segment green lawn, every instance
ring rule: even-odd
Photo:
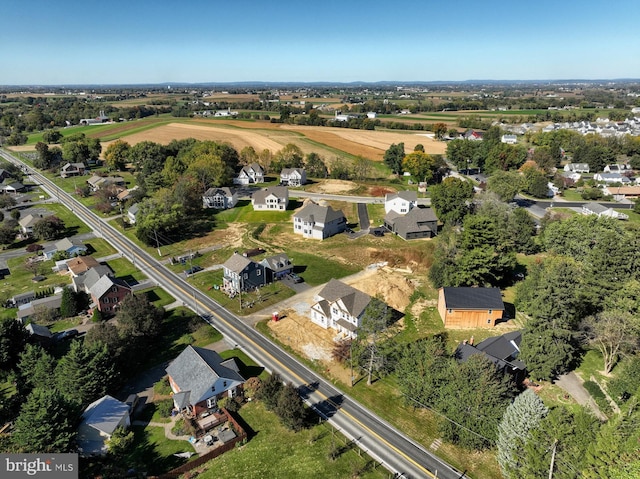
[[[160,287],[157,287],[149,289],[140,291],[135,294],[142,293],[146,294],[150,302],[156,306],[161,308],[174,302],[176,300],[166,291]]]
[[[137,465],[152,475],[159,474],[166,472],[186,462],[186,460],[173,455],[182,452],[196,452],[188,441],[181,441],[171,440],[166,438],[164,428],[148,426],[147,427],[133,426],[132,428],[135,438],[133,447],[129,454],[125,457],[124,461],[129,467]]]
[[[562,198],[568,201],[584,201],[582,197],[580,192],[579,192],[575,189],[565,189],[562,194]]]
[[[223,477],[227,479],[257,479],[268,478],[291,479],[320,477],[343,478],[389,478],[390,472],[378,465],[375,469],[373,461],[364,454],[360,455],[357,449],[346,445],[347,440],[338,431],[334,434],[331,426],[323,423],[297,433],[288,430],[281,426],[275,414],[267,411],[260,402],[252,402],[242,407],[239,413],[243,420],[254,432],[245,446],[233,449],[207,464],[207,470],[197,476],[206,479]],[[344,449],[334,461],[329,458],[331,451],[341,447]]]
[[[101,238],[93,238],[85,241],[85,245],[89,248],[90,253],[93,257],[98,258],[111,255],[117,253],[117,250],[110,244],[105,240]]]
[[[114,271],[116,277],[127,280],[129,282],[139,281],[143,280],[147,278],[143,273],[138,270],[136,266],[131,263],[128,259],[123,257],[119,258],[113,259],[105,263]]]

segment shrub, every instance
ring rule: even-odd
[[[583,385],[585,388],[593,398],[600,409],[606,414],[611,413],[611,406],[599,385],[593,381],[585,381]]]
[[[157,408],[157,410],[162,417],[171,417],[174,406],[172,399],[163,399],[155,403]]]
[[[171,395],[172,391],[169,383],[169,379],[166,375],[165,377],[156,383],[154,385],[154,393],[158,395],[165,396]]]

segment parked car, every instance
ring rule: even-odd
[[[61,332],[56,338],[58,340],[64,340],[71,339],[77,336],[78,336],[79,332],[77,329],[72,329]]]
[[[186,276],[187,275],[190,275],[203,270],[203,268],[199,266],[195,265],[197,266],[193,266],[185,271]]]
[[[294,273],[290,273],[289,276],[294,283],[299,283],[303,282],[303,278]]]

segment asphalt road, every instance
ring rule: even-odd
[[[459,472],[382,419],[375,415],[301,363],[220,305],[194,288],[181,277],[170,271],[150,255],[93,214],[89,209],[61,190],[45,177],[34,171],[33,175],[49,193],[70,209],[99,235],[103,237],[151,279],[155,281],[177,299],[188,305],[221,333],[230,344],[236,345],[269,371],[278,373],[287,381],[299,386],[307,403],[336,427],[339,431],[392,472],[407,478],[430,478],[457,479],[464,477],[464,473]],[[2,156],[15,163],[20,163],[18,159],[2,150]]]

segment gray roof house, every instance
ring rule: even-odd
[[[248,291],[265,285],[267,282],[265,266],[235,252],[223,265],[223,290],[228,294],[233,296],[241,291]]]
[[[61,171],[61,177],[64,178],[81,175],[84,175],[86,172],[86,165],[82,162],[75,163],[71,163],[67,162],[66,164],[62,166]]]
[[[111,437],[114,431],[119,427],[128,428],[130,425],[130,406],[108,395],[106,395],[92,403],[85,409],[82,415],[82,420],[78,428],[78,435],[77,440],[79,452],[82,456],[103,455],[107,453],[108,449],[106,443]]]
[[[400,191],[399,193],[385,194],[385,213],[387,214],[393,211],[399,214],[406,214],[412,209],[417,206],[417,193],[414,191]]]
[[[41,214],[30,214],[19,220],[19,223],[22,234],[29,235],[33,233],[33,227],[37,222],[46,217],[50,216],[50,214],[39,213]]]
[[[20,305],[17,312],[17,319],[20,320],[23,324],[32,316],[41,309],[51,309],[55,310],[60,309],[61,304],[62,294],[56,295],[38,299],[35,299],[28,303]]]
[[[264,181],[264,169],[260,165],[256,163],[251,164],[243,167],[237,177],[232,180],[234,184],[246,185],[250,184],[263,183]]]
[[[43,251],[43,255],[46,259],[50,259],[58,252],[64,252],[71,257],[87,252],[87,248],[81,241],[73,239],[63,238],[52,245]]]
[[[321,206],[309,200],[300,210],[293,215],[294,223],[294,233],[299,234],[306,238],[322,240],[342,232],[346,229],[346,218],[341,210],[334,210],[329,206]]]
[[[236,191],[228,187],[222,187],[218,188],[210,188],[203,194],[203,208],[226,209],[233,208],[237,203],[238,200]]]
[[[444,287],[439,289],[438,304],[438,311],[446,328],[483,328],[495,326],[497,321],[502,319],[505,308],[499,288],[466,287]]]
[[[85,291],[88,295],[91,288],[102,276],[109,275],[113,275],[113,271],[109,266],[100,264],[97,266],[92,267],[83,273],[72,276],[72,286],[75,292]]]
[[[280,181],[282,185],[294,187],[300,186],[306,184],[306,171],[302,168],[282,168],[280,175]]]
[[[437,235],[437,218],[433,209],[424,207],[415,207],[405,214],[400,214],[395,211],[391,211],[385,216],[384,225],[388,230],[407,240],[422,238],[431,238]]]
[[[19,192],[25,191],[26,189],[25,185],[18,181],[12,181],[14,182],[5,183],[0,185],[0,190],[4,193],[8,193],[15,194]]]
[[[609,208],[594,202],[583,204],[582,209],[582,214],[587,215],[595,215],[599,217],[606,217],[625,220],[630,217],[626,214],[615,211],[613,208]]]
[[[283,186],[276,186],[263,189],[252,194],[252,203],[254,210],[274,210],[283,211],[287,208],[289,200],[288,188]]]
[[[130,224],[135,224],[137,220],[137,216],[139,212],[139,205],[138,203],[134,203],[134,204],[130,206],[127,212],[127,217],[129,221]]]
[[[336,330],[341,336],[346,337],[355,338],[357,329],[361,324],[361,319],[364,312],[371,300],[370,296],[336,279],[331,279],[318,294],[315,298],[317,302],[311,307],[311,321],[325,329],[331,328]]]
[[[263,259],[260,263],[267,268],[271,276],[270,280],[279,279],[285,276],[293,271],[293,265],[288,256],[284,253],[274,255],[270,256]]]
[[[491,337],[481,342],[474,346],[472,343],[465,341],[458,346],[455,353],[456,359],[461,362],[466,362],[470,356],[477,355],[482,355],[491,361],[501,370],[508,373],[519,376],[524,380],[524,374],[526,367],[524,363],[517,359],[520,352],[521,335],[521,331],[513,331],[500,336]]]
[[[234,397],[241,393],[242,387],[245,380],[240,374],[238,365],[234,358],[224,360],[214,351],[190,345],[170,363],[166,370],[173,393],[174,406],[179,410],[187,410],[195,416],[206,410],[217,407],[217,400],[223,397]]]

